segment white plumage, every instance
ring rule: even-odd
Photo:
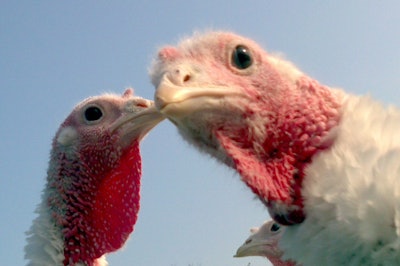
[[[400,132],[400,112],[393,107],[387,108],[367,97],[349,95],[344,98],[341,124],[335,129],[337,136],[331,148],[318,154],[307,169],[302,191],[305,201],[305,209],[307,216],[303,223],[288,227],[283,235],[280,243],[285,252],[285,257],[292,257],[306,265],[400,265],[400,259],[400,148],[400,139],[397,132]]]

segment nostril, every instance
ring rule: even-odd
[[[183,82],[186,82],[190,80],[190,76],[191,75],[187,74],[183,77]]]
[[[192,80],[193,80],[194,76],[191,74],[193,74],[190,70],[190,69],[184,67],[180,67],[175,69],[169,73],[169,77],[171,80],[173,82],[178,85],[182,85]]]

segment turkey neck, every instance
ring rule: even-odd
[[[305,173],[305,169],[315,154],[330,147],[334,140],[334,133],[332,129],[338,125],[340,118],[340,97],[327,88],[308,78],[304,77],[298,80],[296,90],[288,89],[286,93],[282,91],[280,99],[268,99],[268,103],[264,103],[266,110],[248,110],[243,128],[222,127],[215,131],[215,135],[226,152],[233,160],[234,166],[245,182],[260,198],[267,206],[272,217],[278,222],[284,225],[296,224],[302,222],[305,217],[303,210],[303,199],[301,193],[302,184]]]
[[[96,156],[96,151],[90,156],[70,159],[67,154],[61,152],[53,155],[55,160],[60,162],[58,167],[50,168],[47,189],[48,194],[47,201],[50,211],[50,216],[52,220],[60,230],[63,244],[62,252],[64,256],[63,265],[74,265],[79,262],[89,266],[96,265],[96,260],[106,253],[113,251],[121,247],[131,232],[136,221],[139,208],[139,195],[141,170],[141,159],[139,153],[139,145],[137,140],[130,148],[123,152],[116,149],[109,151],[111,157],[116,159],[103,162]],[[87,165],[97,165],[96,169]],[[90,162],[84,159],[89,158]],[[106,145],[103,147],[111,147]]]

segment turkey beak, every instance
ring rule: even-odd
[[[275,252],[275,250],[272,242],[267,240],[261,240],[254,239],[250,240],[247,240],[243,245],[239,247],[234,256],[235,257],[257,256],[265,256],[265,254],[268,250],[270,253]]]
[[[149,100],[141,99],[135,99],[135,102],[130,102],[126,105],[124,114],[111,125],[110,129],[111,135],[117,131],[121,131],[121,142],[128,145],[134,140],[140,141],[146,136],[148,132],[165,118],[155,107],[153,102]]]
[[[191,83],[191,79],[196,79],[193,77],[189,78],[189,75],[184,76],[184,80],[180,82],[175,79],[171,73],[167,72],[162,77],[158,85],[156,83],[156,90],[154,98],[156,107],[169,118],[180,119],[198,110],[212,109],[216,106],[219,106],[221,102],[228,97],[237,97],[241,98],[245,97],[241,91],[235,88],[228,88],[224,86],[204,85],[200,85],[195,82]],[[188,81],[185,80],[187,76]]]

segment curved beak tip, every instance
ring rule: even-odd
[[[111,127],[111,132],[121,128],[124,135],[129,138],[136,138],[141,139],[153,128],[165,118],[153,105],[136,113],[130,113],[123,117],[119,120]]]

